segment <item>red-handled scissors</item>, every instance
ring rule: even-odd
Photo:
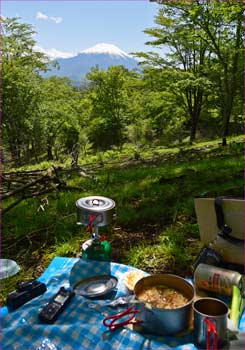
[[[103,321],[104,326],[108,327],[111,331],[115,330],[125,325],[130,324],[138,324],[143,322],[139,320],[134,320],[135,315],[140,311],[138,310],[133,309],[133,305],[126,310],[120,313],[106,317]],[[124,316],[129,316],[128,318],[123,321],[119,322],[117,321],[120,319],[126,317]]]

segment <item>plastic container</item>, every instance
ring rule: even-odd
[[[18,273],[20,269],[19,265],[13,260],[9,259],[0,259],[0,280],[3,279],[10,277]]]

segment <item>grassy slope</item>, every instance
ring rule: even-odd
[[[140,160],[136,162],[132,161],[122,164],[122,159],[115,158],[115,164],[111,162],[97,169],[93,179],[81,177],[78,172],[65,179],[69,184],[83,187],[87,192],[58,192],[48,195],[49,204],[45,207],[45,211],[39,210],[40,198],[25,201],[17,207],[13,209],[3,217],[4,232],[2,248],[2,257],[15,259],[22,266],[22,271],[16,276],[5,280],[2,292],[2,301],[7,293],[15,288],[16,282],[29,278],[38,276],[46,267],[54,256],[67,256],[74,257],[80,250],[80,243],[89,237],[80,226],[76,226],[76,210],[75,203],[77,199],[89,195],[100,195],[112,198],[116,203],[117,218],[111,227],[107,227],[102,230],[107,236],[111,243],[113,252],[112,259],[124,263],[128,263],[151,272],[170,272],[186,275],[191,273],[191,267],[202,246],[200,241],[193,200],[195,196],[209,196],[230,195],[243,197],[243,143],[232,143],[224,149],[216,142],[197,146],[193,149],[179,150],[173,150],[169,153],[160,149],[153,151],[149,149],[140,154]],[[104,154],[103,162],[107,157],[112,161],[113,154]],[[127,155],[122,155],[125,160]]]

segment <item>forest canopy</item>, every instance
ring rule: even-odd
[[[242,1],[188,1],[161,1],[155,19],[155,28],[145,28],[147,52],[133,52],[140,59],[139,68],[131,71],[122,66],[111,66],[106,71],[94,66],[86,77],[86,84],[82,83],[79,87],[73,85],[69,79],[56,77],[44,78],[41,73],[48,69],[50,61],[43,53],[35,51],[34,31],[31,25],[22,23],[20,18],[2,18],[2,61],[3,121],[2,128],[5,159],[13,161],[15,165],[53,159],[61,161],[65,156],[107,150],[113,148],[121,149],[126,144],[132,144],[136,147],[143,147],[149,144],[168,146],[185,141],[191,144],[199,139],[210,139],[220,137],[224,146],[228,135],[241,134],[243,130],[243,82],[244,60],[243,5]]]

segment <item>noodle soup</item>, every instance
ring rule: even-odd
[[[183,293],[178,290],[169,287],[164,285],[161,285],[157,286],[153,286],[145,287],[138,295],[138,299],[145,302],[150,303],[152,306],[163,309],[173,309],[177,308],[182,307],[187,304],[189,300]]]
[[[188,329],[192,315],[192,304],[194,299],[195,293],[193,285],[180,276],[169,274],[156,274],[141,278],[136,284],[134,288],[134,292],[135,296],[139,302],[139,306],[140,310],[137,314],[137,318],[142,322],[143,332],[161,335],[168,335],[177,334],[187,329]]]

